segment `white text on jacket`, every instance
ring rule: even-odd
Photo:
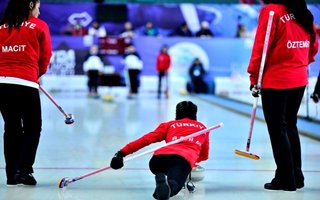
[[[171,125],[172,128],[183,127],[194,127],[202,129],[205,127],[198,124],[190,123],[178,122]]]
[[[20,27],[26,27],[31,29],[35,29],[36,25],[36,24],[31,22],[25,21],[27,22],[23,22]],[[0,26],[0,30],[3,29],[7,29],[9,27],[8,24],[4,24]]]
[[[286,14],[280,17],[280,19],[283,23],[287,23],[285,22],[288,21],[295,19],[294,14],[292,13],[288,14]]]
[[[2,46],[2,52],[21,52],[25,51],[25,49],[26,45],[13,45],[11,46]]]
[[[294,41],[288,40],[287,44],[287,48],[309,48],[310,44],[310,41],[306,40],[307,41]]]

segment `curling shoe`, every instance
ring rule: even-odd
[[[171,190],[167,181],[165,174],[161,173],[160,173],[155,176],[156,183],[156,187],[155,191],[157,199],[160,200],[168,200],[170,197]]]
[[[298,189],[302,189],[304,186],[304,182],[300,182],[302,183],[296,183],[296,188]]]
[[[14,179],[7,179],[7,186],[10,187],[15,186],[21,183],[19,183],[19,182]]]
[[[284,187],[279,185],[279,184],[274,183],[270,182],[272,183],[267,183],[264,185],[264,189],[272,191],[280,191],[280,190],[288,192],[296,192],[296,187]]]
[[[27,173],[18,171],[16,175],[16,178],[15,178],[17,182],[22,184],[25,185],[34,186],[38,183],[37,182],[33,176],[32,173]]]

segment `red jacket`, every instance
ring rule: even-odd
[[[47,70],[48,65],[52,54],[51,46],[51,42],[49,30],[47,24],[43,21],[37,18],[31,16],[28,21],[23,23],[19,30],[15,29],[11,29],[11,32],[9,32],[6,24],[0,26],[0,76],[4,76],[18,78],[23,79],[28,81],[37,82],[40,76],[44,74]]]
[[[135,152],[144,147],[156,142],[160,142],[164,140],[167,143],[179,138],[183,136],[189,135],[196,132],[206,128],[203,124],[197,121],[186,118],[179,120],[175,120],[163,123],[160,124],[155,130],[128,144],[120,150],[126,155],[131,154]],[[209,151],[209,134],[205,133],[194,138],[164,147],[154,152],[154,155],[173,154],[179,155],[185,158],[189,163],[192,168],[195,164],[208,159]]]
[[[256,85],[257,83],[258,76],[267,26],[269,15],[269,11],[274,11],[275,13],[273,19],[270,36],[262,82],[262,88],[285,89],[298,87],[307,85],[308,81],[308,77],[307,70],[308,64],[314,61],[314,58],[318,50],[318,39],[311,41],[310,36],[295,20],[293,14],[289,12],[285,6],[280,4],[268,4],[261,9],[258,24],[257,31],[250,61],[248,68],[248,72],[250,75],[250,80],[251,84]]]
[[[170,60],[170,55],[166,53],[160,53],[157,57],[156,67],[158,72],[162,71],[166,71],[170,68],[171,58]]]

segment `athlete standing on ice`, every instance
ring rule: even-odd
[[[208,159],[209,145],[209,138],[208,133],[206,133],[179,143],[164,147],[154,152],[154,154],[149,163],[149,167],[152,173],[155,174],[156,186],[153,196],[155,199],[166,200],[175,195],[180,191],[185,184],[186,180],[192,169],[198,163]],[[197,106],[189,101],[182,101],[176,105],[176,119],[168,122],[161,123],[155,130],[128,144],[115,154],[110,165],[114,170],[123,167],[123,158],[128,155],[133,153],[150,144],[163,141],[167,143],[199,131],[206,128],[203,124],[197,121]]]
[[[156,69],[158,73],[158,94],[157,98],[160,99],[161,96],[162,84],[163,77],[165,80],[166,87],[165,94],[167,99],[169,96],[169,85],[168,87],[169,82],[168,77],[169,79],[169,70],[171,63],[171,58],[168,52],[168,47],[167,45],[163,45],[161,48],[160,52],[157,56],[156,63]]]
[[[261,9],[258,24],[256,36],[248,69],[251,85],[250,89],[255,88],[252,93],[254,97],[259,95],[259,88],[256,88],[268,20],[270,11],[274,11],[274,15],[271,30],[266,60],[263,74],[261,91],[263,112],[267,125],[276,166],[275,176],[271,182],[264,185],[264,188],[268,190],[276,190],[295,191],[300,188],[304,187],[304,177],[301,168],[301,152],[300,141],[297,126],[297,115],[304,92],[305,87],[308,83],[308,77],[307,70],[309,63],[313,62],[318,49],[318,42],[313,21],[313,17],[311,13],[308,9],[304,0],[263,0],[267,4]]]
[[[48,27],[46,23],[38,18],[39,14],[40,0],[9,0],[8,4],[0,23],[0,90],[1,94],[0,103],[0,109],[4,122],[4,153],[6,164],[7,185],[16,185],[21,183],[27,185],[36,185],[36,181],[32,175],[33,171],[33,165],[35,161],[36,153],[38,147],[41,129],[41,110],[38,80],[46,71],[52,54],[50,36]]]

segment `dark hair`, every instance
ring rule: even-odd
[[[308,8],[305,0],[263,0],[265,4],[273,3],[276,4],[282,4],[284,5],[293,13],[296,20],[311,36],[311,41],[314,41],[316,38],[316,34],[314,30],[314,19],[312,14]]]
[[[30,8],[30,2],[32,2],[35,4],[34,5],[40,1],[41,0],[9,0],[8,4],[6,8],[2,18],[1,17],[0,25],[7,24],[8,24],[9,30],[10,32],[11,28],[20,28],[21,24],[29,19],[31,9]]]
[[[160,52],[164,52],[163,51],[164,48],[168,50],[168,45],[165,44],[161,46]]]
[[[176,120],[182,119],[184,118],[188,118],[193,120],[197,120],[197,106],[193,103],[190,101],[182,101],[176,105]]]

